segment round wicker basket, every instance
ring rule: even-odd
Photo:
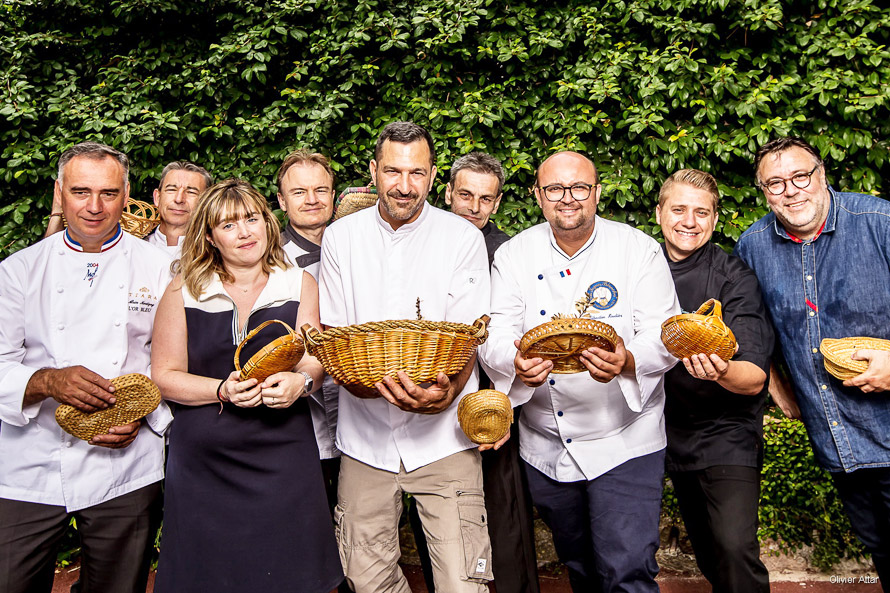
[[[719,300],[709,299],[694,313],[675,315],[666,320],[662,325],[661,339],[669,353],[679,359],[687,358],[695,354],[716,354],[726,362],[735,354],[737,342],[730,328],[722,321],[722,307]]]
[[[398,382],[396,372],[402,370],[416,383],[433,382],[440,371],[450,376],[460,372],[471,358],[477,347],[487,339],[488,316],[483,316],[472,325],[421,320],[394,320],[331,328],[322,333],[306,323],[301,329],[308,352],[320,361],[328,374],[347,387],[357,396],[369,398],[380,397],[374,385],[388,375]]]
[[[847,337],[849,338],[835,339],[827,338],[822,340],[820,344],[820,351],[823,355],[825,368],[833,376],[841,380],[851,379],[865,372],[868,367],[868,361],[852,360],[851,355],[859,349],[869,349],[890,351],[890,340],[867,337]]]
[[[238,346],[234,356],[234,364],[236,369],[240,374],[241,382],[255,377],[259,382],[264,381],[267,377],[275,373],[293,370],[296,365],[302,358],[305,352],[303,340],[289,325],[282,321],[276,320],[270,320],[261,324],[250,332]],[[239,357],[242,347],[259,332],[272,323],[282,324],[287,330],[287,334],[272,341],[251,357],[243,368],[239,365]]]
[[[338,220],[343,217],[376,204],[378,198],[376,188],[368,186],[369,187],[350,187],[345,189],[338,198],[335,204],[335,210],[334,221]]]
[[[513,420],[513,410],[509,398],[501,392],[494,390],[487,389],[468,394],[461,399],[458,405],[458,420],[462,430],[471,441],[477,444],[491,444],[495,443],[505,436],[508,431]]]
[[[551,373],[564,374],[583,372],[587,369],[580,361],[580,356],[583,351],[591,347],[597,347],[614,353],[618,338],[617,334],[612,326],[602,322],[585,318],[567,317],[553,320],[535,327],[525,333],[520,342],[519,351],[527,358],[539,357],[543,359],[553,361],[554,366]]]
[[[88,441],[97,435],[106,434],[111,427],[124,425],[146,416],[157,408],[161,401],[161,395],[157,386],[145,375],[134,373],[121,376],[111,380],[115,388],[114,395],[117,401],[108,408],[90,413],[86,413],[66,404],[61,405],[56,409],[55,416],[57,422],[63,430],[80,439]]]

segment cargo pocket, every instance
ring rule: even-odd
[[[344,512],[340,504],[336,504],[334,511],[334,521],[335,535],[339,553],[341,564],[344,574],[346,574],[349,562],[349,557],[352,549],[347,544],[348,542],[343,541],[344,535],[343,524]]]
[[[464,490],[457,492],[457,500],[465,570],[466,574],[461,578],[474,582],[485,582],[493,580],[490,542],[488,530],[488,521],[482,490]]]

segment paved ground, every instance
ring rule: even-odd
[[[833,593],[842,591],[846,593],[882,593],[881,584],[858,582],[860,578],[874,578],[867,575],[801,575],[793,580],[784,580],[771,583],[771,593]],[[664,571],[658,577],[661,593],[710,593],[710,587],[703,578],[685,576]],[[542,571],[539,578],[542,593],[572,593],[566,575],[563,571]],[[77,579],[78,566],[58,570],[52,593],[68,593],[69,587]],[[420,568],[414,565],[405,565],[404,568],[413,593],[427,593]],[[149,581],[148,593],[153,591],[154,574]],[[852,582],[842,580],[852,578]]]

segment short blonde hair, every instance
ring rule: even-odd
[[[210,243],[209,237],[216,226],[223,222],[237,219],[248,214],[258,214],[262,216],[267,236],[266,250],[261,261],[264,273],[270,274],[274,268],[286,269],[291,266],[285,259],[280,240],[280,225],[271,211],[265,198],[247,182],[241,179],[231,178],[220,182],[205,190],[200,196],[184,238],[178,268],[181,272],[184,285],[193,298],[199,298],[216,273],[223,281],[232,282],[234,278],[225,267],[219,250]]]
[[[669,193],[675,184],[685,184],[706,191],[712,195],[712,206],[716,213],[719,202],[719,192],[716,180],[713,176],[706,172],[694,169],[681,169],[672,174],[666,179],[659,192],[659,206],[663,207]]]

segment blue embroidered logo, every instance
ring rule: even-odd
[[[86,276],[85,274],[84,280],[88,282],[91,288],[98,272],[99,266],[98,262],[92,263],[87,263]]]
[[[586,294],[593,307],[598,310],[606,310],[611,308],[617,303],[618,297],[618,293],[617,289],[612,283],[605,281],[599,281],[590,285],[587,290]]]

